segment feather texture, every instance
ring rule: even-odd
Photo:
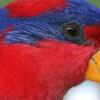
[[[0,99],[2,100],[9,99],[7,100],[13,99],[20,100],[24,99],[25,100],[54,100],[59,99],[61,100],[66,92],[70,87],[79,83],[84,80],[85,71],[86,71],[88,64],[88,62],[93,53],[97,51],[97,49],[92,46],[80,46],[76,44],[72,44],[68,42],[61,42],[54,40],[44,40],[46,41],[42,41],[38,42],[33,46],[22,44],[9,45],[3,44],[1,42],[0,49],[0,76],[0,91],[2,91],[0,94]]]

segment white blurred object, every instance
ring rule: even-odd
[[[63,100],[100,100],[100,83],[98,83],[86,80],[87,81],[85,81],[79,85],[75,86],[68,91],[64,97]]]

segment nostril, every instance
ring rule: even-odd
[[[91,58],[91,59],[96,66],[97,69],[100,75],[100,68],[99,68],[97,63],[94,58]]]
[[[91,58],[92,61],[97,65],[97,64],[94,58]]]

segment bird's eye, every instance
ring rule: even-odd
[[[74,37],[78,35],[79,31],[77,27],[78,26],[73,25],[69,25],[65,28],[67,29],[65,30],[67,35],[70,37]]]
[[[73,43],[82,44],[82,41],[84,37],[84,33],[83,26],[82,24],[78,22],[73,22],[69,21],[61,25],[61,32],[64,36],[66,40],[73,42]]]

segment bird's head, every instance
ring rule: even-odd
[[[35,43],[35,41],[43,40],[45,38],[54,38],[62,42],[65,41],[71,42],[72,45],[77,44],[78,47],[90,47],[92,44],[95,49],[98,48],[100,48],[100,9],[98,8],[94,5],[84,0],[17,0],[17,1],[10,3],[6,6],[0,9],[0,29],[1,33],[6,33],[6,35],[4,39],[4,42],[10,44],[20,43],[33,44]],[[100,52],[97,52],[91,59],[89,63],[89,67],[87,71],[86,78],[91,80],[98,81],[100,82],[100,56]],[[71,48],[70,45],[69,48]],[[90,54],[93,55],[93,54],[94,53]]]

